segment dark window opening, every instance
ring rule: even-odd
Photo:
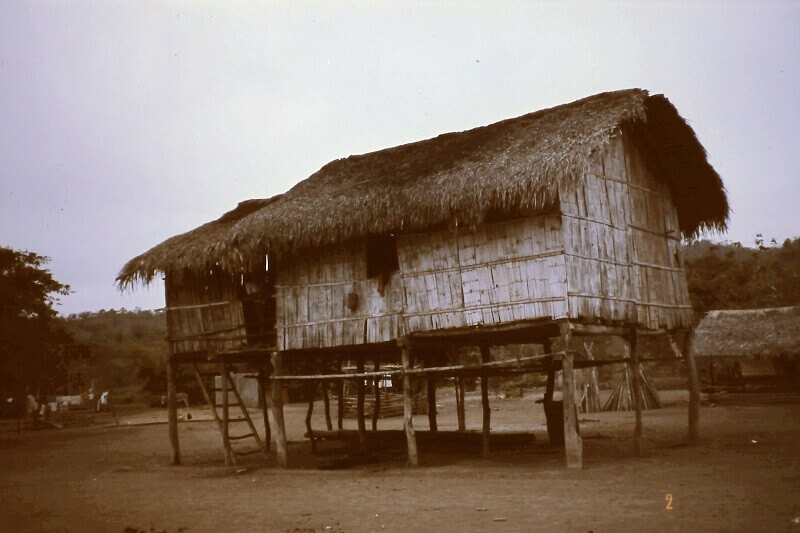
[[[399,269],[396,238],[394,235],[385,235],[367,238],[366,256],[367,262],[367,277],[381,276],[387,279],[391,273]]]

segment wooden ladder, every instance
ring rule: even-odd
[[[223,363],[219,365],[219,373],[221,377],[221,388],[207,388],[197,364],[192,365],[194,373],[204,397],[210,408],[221,434],[226,466],[235,466],[237,462],[236,457],[262,452],[267,455],[269,451],[268,447],[260,437],[251,418],[234,381],[230,375],[229,365]],[[244,440],[249,438],[254,439],[257,445],[257,449],[247,450],[233,450],[232,441]],[[249,428],[249,433],[231,436],[229,432],[230,423],[246,422]],[[230,418],[230,407],[238,407],[241,412],[241,417]],[[217,391],[221,392],[222,404],[216,404],[216,395]],[[235,403],[230,403],[229,392],[234,394]],[[218,407],[222,410],[221,416],[217,411]],[[216,374],[205,374],[209,376],[216,376]]]

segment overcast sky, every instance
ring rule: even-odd
[[[120,1],[0,2],[0,244],[48,254],[55,277],[77,291],[62,300],[61,313],[124,307],[154,308],[165,305],[161,285],[122,295],[115,290],[114,277],[125,261],[166,239],[219,216],[241,200],[283,192],[330,160],[486,124],[604,91],[635,87],[666,94],[695,130],[727,188],[733,211],[729,234],[718,237],[752,244],[756,232],[780,239],[800,235],[800,10],[790,3],[575,3],[569,5],[463,1],[443,4],[395,3],[320,4]]]

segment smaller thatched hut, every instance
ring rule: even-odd
[[[721,377],[748,378],[781,375],[797,375],[800,371],[800,306],[789,307],[737,310],[717,310],[707,313],[699,323],[694,333],[693,352],[700,362],[705,362],[710,381],[715,382],[719,378],[715,375],[714,362],[722,368],[726,375]]]

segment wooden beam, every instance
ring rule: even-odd
[[[428,410],[429,431],[438,431],[436,404],[436,380],[430,375],[426,380],[426,391]],[[426,363],[430,363],[430,358],[427,358]]]
[[[375,377],[373,384],[373,391],[374,397],[372,419],[372,430],[377,432],[377,425],[380,414],[381,405],[380,390],[380,385],[381,377]],[[374,370],[379,372],[380,364],[380,357],[377,355],[374,359]]]
[[[574,354],[569,350],[572,334],[570,327],[562,327],[562,337],[564,345],[564,352],[562,361],[563,379],[562,399],[566,464],[568,468],[582,468],[582,440],[578,432],[578,425],[574,394],[575,386],[575,380],[573,364]]]
[[[181,461],[177,422],[177,412],[176,389],[174,374],[175,370],[174,363],[170,360],[167,365],[167,398],[168,420],[168,430],[170,445],[170,461],[172,465],[180,465]]]
[[[273,421],[275,428],[275,440],[276,456],[278,465],[283,468],[287,467],[288,463],[285,426],[283,410],[282,386],[279,380],[274,379],[274,376],[280,374],[282,362],[282,353],[276,352],[271,355],[271,363],[273,375],[271,386]]]
[[[418,455],[416,437],[413,425],[413,393],[410,373],[404,373],[403,378],[404,408],[404,426],[407,443],[407,462],[409,466],[417,466],[419,462]],[[411,346],[407,337],[403,337],[397,342],[400,346],[401,354],[402,366],[404,370],[408,370],[411,366]]]
[[[193,362],[192,367],[200,389],[218,427],[221,437],[223,433],[222,422],[218,415],[216,407],[215,394],[211,393],[207,390],[206,385],[197,365]],[[226,464],[233,461],[233,456],[232,451],[229,447],[225,447],[225,442],[223,441],[224,460]]]
[[[362,453],[366,453],[366,448],[365,405],[364,407],[365,397],[365,386],[363,377],[356,380],[357,390],[357,422],[359,441],[359,448]],[[364,356],[359,356],[356,360],[357,372],[360,373],[364,372]]]
[[[489,403],[488,388],[489,376],[485,374],[481,376],[481,394],[483,414],[482,441],[482,456],[487,459],[490,454],[490,423],[491,411]],[[483,363],[488,363],[491,358],[490,349],[488,345],[481,345],[480,350]]]
[[[635,413],[634,444],[634,451],[637,456],[642,456],[642,405],[643,401],[642,394],[642,385],[640,378],[640,364],[638,358],[638,341],[635,329],[628,337],[630,349],[630,359],[629,364],[632,376],[632,400]]]

